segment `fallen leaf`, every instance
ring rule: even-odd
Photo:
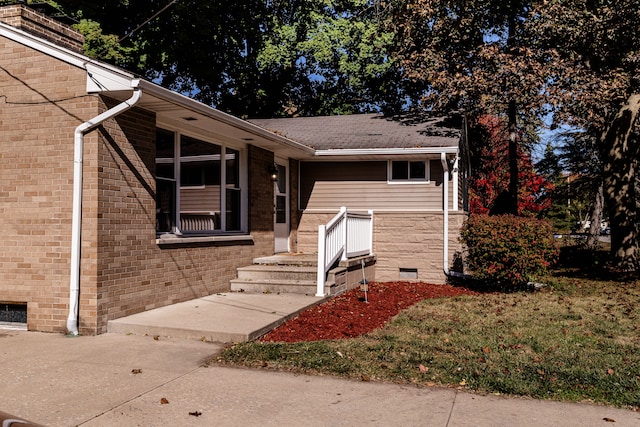
[[[369,382],[370,381],[370,377],[364,374],[361,375],[361,380],[365,382]]]
[[[491,353],[491,349],[488,345],[487,347],[484,347],[483,350],[484,353],[487,354]]]
[[[614,370],[610,368],[607,370],[608,375],[612,375],[614,374]]]
[[[613,419],[609,418],[606,417],[602,419],[606,422],[617,422]]]
[[[142,369],[139,369],[135,368],[137,369],[132,369],[131,373],[134,374],[138,374],[142,373]]]
[[[466,380],[467,379],[463,379],[459,384],[459,385],[464,386],[466,386],[467,385]]]
[[[162,397],[164,398],[161,398],[160,403],[163,404],[168,404],[169,402],[166,398]]]
[[[193,411],[195,412],[189,412],[190,417],[191,416],[195,416],[198,417],[202,415],[202,413],[198,411]]]
[[[159,336],[158,335],[154,335],[153,339],[157,341],[159,340]]]
[[[429,368],[424,366],[423,364],[420,364],[419,367],[420,372],[424,373],[428,372]]]

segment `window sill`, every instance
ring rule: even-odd
[[[167,234],[161,234],[156,239],[156,244],[161,247],[170,246],[191,245],[208,246],[248,245],[253,244],[253,236],[249,235],[220,235],[198,236]]]

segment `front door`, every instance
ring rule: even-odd
[[[288,174],[288,161],[276,160],[277,174],[277,179],[274,183],[274,223],[275,253],[289,252],[289,219],[290,215],[289,208],[289,197],[288,193],[289,189]]]

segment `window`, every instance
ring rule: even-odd
[[[160,233],[198,233],[237,232],[242,230],[241,151],[237,149],[206,141],[158,128],[156,143],[156,181],[157,185],[156,206],[156,231]]]
[[[427,166],[427,162],[423,160],[424,161],[390,161],[390,181],[414,181],[423,182],[428,180]]]

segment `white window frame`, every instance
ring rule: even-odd
[[[430,183],[430,159],[426,158],[419,159],[404,159],[388,160],[387,165],[387,180],[388,184],[423,184]],[[404,162],[409,163],[409,174],[411,169],[410,166],[410,162],[423,162],[425,166],[425,178],[411,178],[410,176],[406,179],[393,179],[392,173],[393,173],[393,162]]]
[[[172,126],[161,124],[157,124],[155,128],[174,133],[174,159],[175,205],[174,229],[171,234],[180,235],[235,235],[248,233],[248,201],[248,153],[247,146],[235,143],[231,144],[195,133],[183,131]],[[193,138],[206,143],[214,144],[220,147],[220,199],[220,229],[203,232],[182,231],[180,221],[180,189],[205,188],[198,186],[182,186],[180,169],[181,165],[181,136]],[[239,187],[241,192],[240,213],[240,230],[226,231],[226,151],[228,147],[239,152],[238,166],[239,170]],[[164,234],[167,232],[159,232]]]

